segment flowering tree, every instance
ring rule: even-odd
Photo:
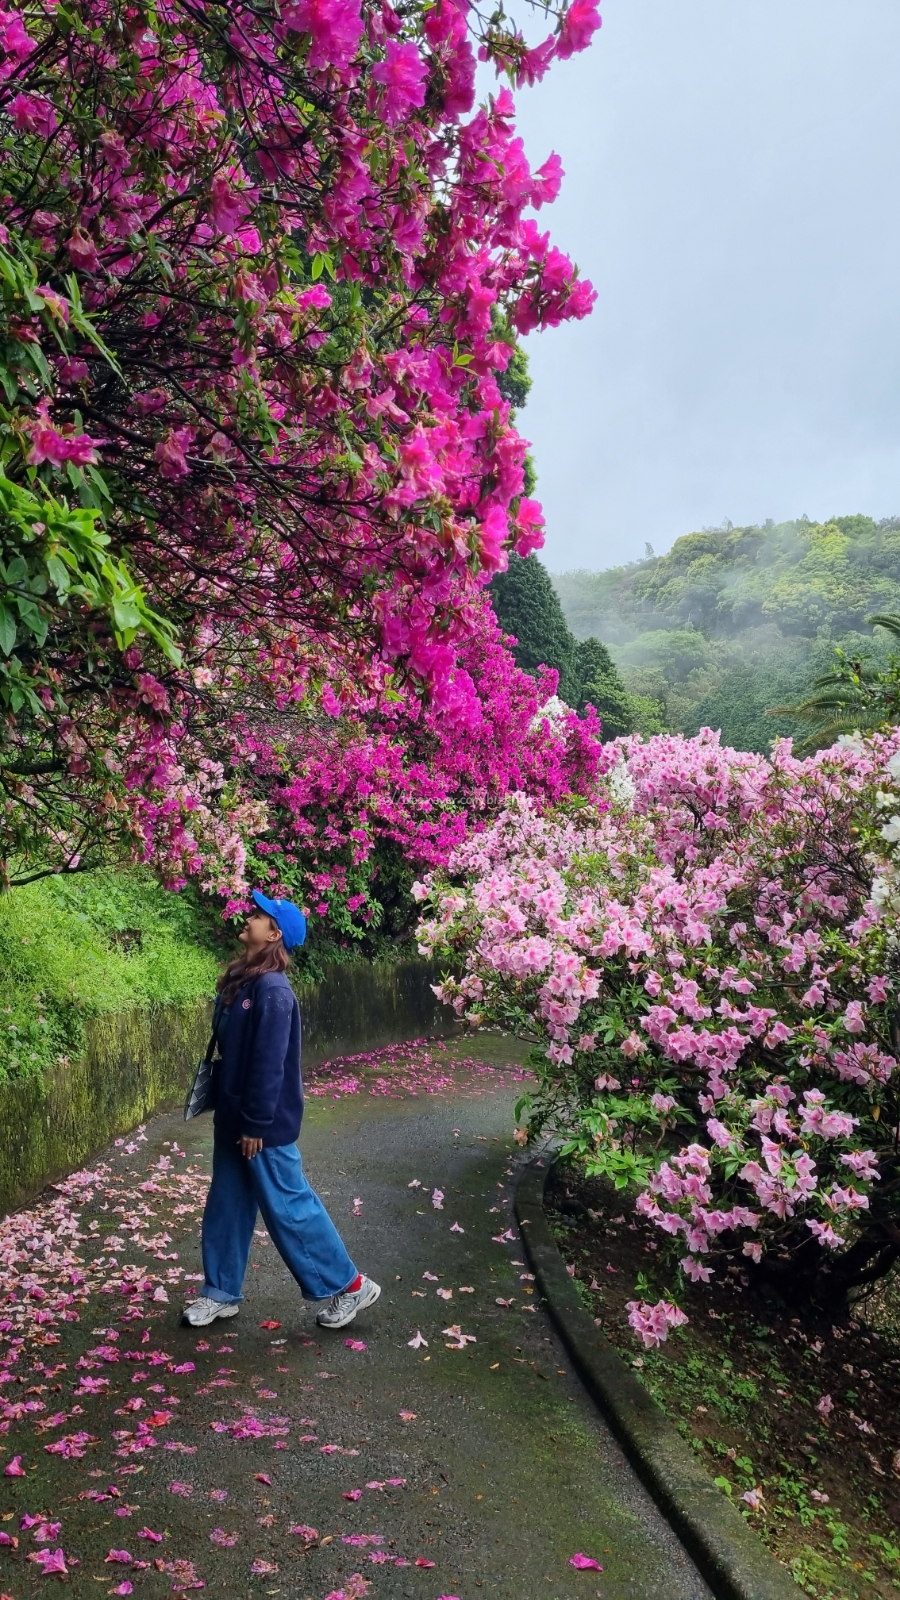
[[[590,0],[561,5],[549,36],[534,50],[501,14],[484,23],[460,0],[393,8],[384,0],[294,0],[282,8],[174,0],[151,11],[122,0],[79,0],[63,9],[44,0],[0,12],[0,72],[5,280],[0,492],[34,495],[35,507],[5,518],[0,626],[7,747],[0,772],[8,879],[74,866],[121,835],[175,877],[199,871],[219,887],[240,884],[243,840],[259,823],[208,751],[206,736],[240,695],[257,708],[315,705],[335,665],[368,696],[399,680],[444,693],[490,574],[542,542],[540,506],[523,493],[525,450],[497,384],[514,351],[509,335],[587,314],[595,294],[525,211],[555,198],[562,171],[555,155],[532,174],[514,130],[508,89],[471,117],[476,47],[516,82],[535,81],[552,61],[585,47],[600,20]]]
[[[540,1086],[527,1108],[533,1133],[548,1125],[562,1130],[564,1153],[636,1196],[637,1211],[658,1226],[683,1274],[700,1283],[733,1262],[757,1263],[793,1297],[837,1306],[849,1291],[877,1279],[900,1257],[898,1046],[895,846],[900,838],[900,815],[879,819],[879,807],[900,813],[898,736],[851,741],[800,762],[781,741],[770,759],[723,749],[707,729],[695,739],[622,740],[603,748],[604,776],[594,803],[541,815],[529,799],[518,796],[490,829],[463,842],[449,858],[449,876],[433,872],[415,891],[431,908],[419,930],[422,951],[451,958],[464,975],[446,980],[441,991],[461,1015],[498,1021],[537,1040]],[[632,1324],[655,1343],[681,1314],[669,1303],[632,1307]]]
[[[493,816],[512,792],[525,790],[542,806],[592,790],[601,751],[599,724],[592,712],[580,718],[555,698],[557,672],[543,669],[536,679],[516,666],[490,606],[485,602],[462,646],[458,665],[444,686],[425,704],[411,686],[362,702],[351,684],[344,684],[342,699],[329,687],[320,712],[292,717],[279,740],[269,724],[259,735],[248,729],[242,785],[265,805],[270,830],[253,844],[254,881],[309,901],[313,915],[326,919],[330,935],[372,944],[374,935],[407,936],[413,904],[408,892],[416,872],[446,864],[451,852],[471,831]]]

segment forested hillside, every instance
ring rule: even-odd
[[[524,558],[511,554],[507,570],[496,574],[488,591],[502,629],[515,640],[513,651],[517,666],[537,678],[542,667],[553,667],[558,673],[557,695],[568,705],[581,712],[590,704],[600,716],[604,738],[612,738],[640,727],[642,731],[660,731],[655,704],[628,692],[606,646],[595,637],[576,639],[566,620],[550,575],[533,553]]]
[[[704,724],[722,729],[724,740],[741,748],[765,751],[775,734],[800,731],[790,719],[766,716],[768,708],[800,699],[818,674],[830,668],[836,643],[852,654],[867,652],[881,660],[888,654],[888,640],[866,626],[865,617],[878,612],[900,612],[900,517],[881,521],[857,514],[817,525],[804,518],[776,525],[707,529],[678,539],[669,554],[601,572],[573,571],[552,576],[569,627],[578,640],[594,635],[606,643],[630,693],[655,706],[665,727],[691,734]]]

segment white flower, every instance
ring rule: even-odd
[[[900,815],[895,814],[889,820],[879,831],[882,838],[891,843],[896,843],[900,842]]]
[[[864,753],[865,745],[862,735],[859,730],[855,730],[852,734],[844,734],[839,736],[836,743],[839,748],[847,750],[855,754],[860,755]]]
[[[637,791],[623,758],[607,773],[607,779],[611,800],[622,809],[631,809]]]
[[[900,751],[897,751],[887,764],[887,770],[891,777],[896,781],[900,781]]]
[[[552,733],[558,735],[562,734],[564,730],[563,725],[570,708],[558,695],[553,695],[539,710],[532,719],[529,725],[529,732],[538,731],[542,722],[547,722]]]

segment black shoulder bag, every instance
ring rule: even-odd
[[[213,1029],[205,1055],[198,1064],[184,1104],[184,1120],[188,1121],[213,1108],[213,1077],[216,1042],[216,1017],[214,1014]]]

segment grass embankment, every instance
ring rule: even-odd
[[[223,960],[233,947],[233,938],[219,925],[216,912],[191,891],[167,892],[145,871],[134,869],[46,879],[6,892],[0,899],[0,1080],[40,1076],[49,1068],[76,1059],[83,1049],[85,1022],[105,1014],[195,1002],[211,994]]]
[[[856,1306],[854,1318],[837,1325],[807,1321],[762,1299],[740,1267],[722,1281],[678,1295],[691,1321],[657,1350],[643,1350],[628,1327],[626,1304],[634,1298],[656,1302],[671,1281],[662,1269],[659,1231],[633,1217],[622,1196],[602,1183],[558,1175],[548,1195],[548,1218],[584,1303],[707,1467],[721,1489],[793,1573],[800,1590],[821,1600],[885,1600],[900,1593],[900,1356],[895,1288],[888,1283],[868,1307]],[[826,1420],[815,1407],[827,1393],[835,1407]],[[742,1497],[756,1493],[759,1508],[753,1511]]]

